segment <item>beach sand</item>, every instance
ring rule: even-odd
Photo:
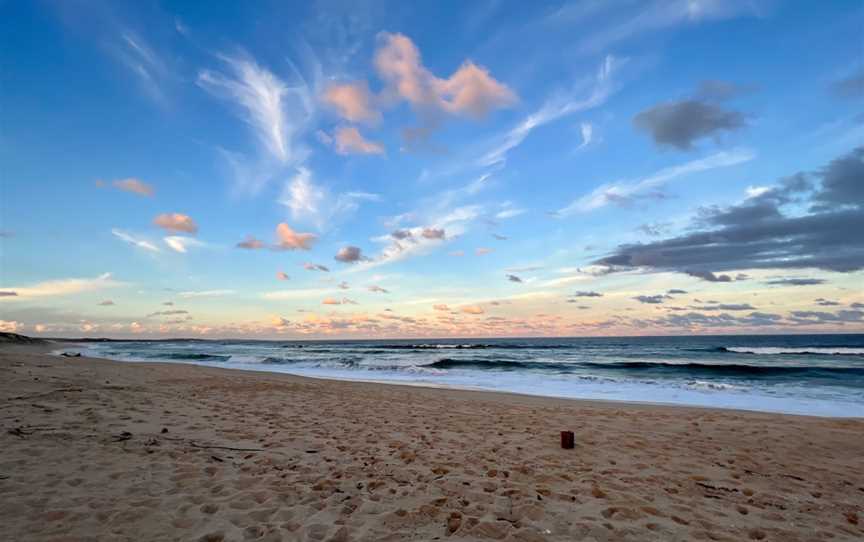
[[[0,346],[0,417],[0,540],[47,540],[366,540],[599,540],[864,540],[864,420],[829,419],[704,409],[549,399],[505,394],[323,380],[175,364],[139,364],[44,355],[45,346]],[[576,432],[576,449],[561,450],[558,433],[565,428]]]

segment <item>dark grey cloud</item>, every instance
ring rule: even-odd
[[[764,283],[770,285],[795,286],[804,286],[825,284],[823,283],[827,282],[823,279],[811,278],[783,278],[767,281]]]
[[[640,302],[640,303],[651,304],[661,304],[667,299],[671,299],[671,296],[663,294],[656,295],[641,295],[631,298]]]
[[[850,305],[850,307],[852,307],[854,309],[864,309],[864,303],[855,302]]]
[[[0,297],[16,297],[18,296],[17,292],[13,291],[0,291]]]
[[[341,248],[334,257],[335,260],[345,263],[356,263],[367,259],[362,255],[362,250],[358,247],[349,245]]]
[[[741,304],[720,304],[708,306],[690,307],[695,310],[708,311],[716,311],[723,310],[734,311],[755,310],[756,308],[746,303]]]
[[[613,272],[636,268],[658,271],[677,271],[714,282],[729,282],[743,278],[716,273],[744,269],[799,269],[812,268],[840,272],[850,272],[864,269],[864,206],[864,146],[833,160],[825,167],[812,172],[803,172],[782,179],[773,187],[736,205],[703,209],[688,232],[679,236],[651,242],[623,245],[611,254],[592,263]],[[809,205],[809,211],[803,214],[791,214],[783,208],[791,203],[796,210]],[[773,282],[777,284],[801,284],[797,278],[794,282]]]
[[[523,280],[519,277],[515,275],[509,274],[507,274],[506,277],[509,281],[519,283],[523,283]]]
[[[369,291],[374,292],[386,294],[390,291],[386,289],[377,285],[371,285],[367,287]]]
[[[169,301],[161,303],[164,306],[173,306],[174,304],[173,302]]]
[[[837,96],[845,98],[860,98],[864,97],[864,69],[863,69],[847,77],[832,83],[830,87],[830,91]]]
[[[833,313],[821,311],[792,311],[790,320],[796,323],[803,324],[836,324],[855,323],[864,321],[864,311],[858,310],[840,310]]]
[[[644,327],[654,326],[676,328],[732,327],[751,326],[768,326],[781,325],[784,319],[782,315],[769,313],[753,312],[744,316],[734,316],[726,313],[714,314],[706,314],[699,312],[689,312],[683,313],[669,314],[661,317],[648,319],[632,319],[629,324]]]
[[[817,298],[817,299],[813,301],[818,305],[823,306],[838,306],[842,304],[838,302],[822,298]]]
[[[573,296],[570,297],[603,297],[603,294],[599,292],[593,291],[578,291],[571,295]]]
[[[724,109],[718,105],[697,99],[686,99],[681,101],[661,103],[639,113],[632,119],[635,127],[650,134],[656,144],[663,146],[670,146],[680,150],[689,150],[696,141],[711,136],[716,136],[723,132],[738,130],[746,125],[745,116],[739,112]]]
[[[408,230],[396,230],[391,233],[392,237],[398,240],[403,240],[412,237],[412,233]]]
[[[687,294],[688,292],[684,290],[680,289],[669,289],[666,293],[670,295],[681,294]]]

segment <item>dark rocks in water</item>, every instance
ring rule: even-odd
[[[34,338],[9,332],[0,332],[0,343],[21,344],[44,344],[47,342],[42,339]]]

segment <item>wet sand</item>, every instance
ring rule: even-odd
[[[704,409],[550,399],[506,394],[308,379],[281,374],[236,371],[177,364],[135,364],[94,359],[47,356],[45,346],[0,345],[0,540],[330,540],[334,541],[431,540],[665,540],[864,540],[864,420],[818,418]],[[558,443],[560,429],[576,431],[576,449],[563,451]]]

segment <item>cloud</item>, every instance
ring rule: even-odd
[[[24,325],[19,322],[8,320],[0,320],[0,332],[9,333],[14,333],[18,331]]]
[[[485,255],[493,252],[494,250],[490,248],[484,247],[480,247],[475,249],[475,253],[478,257],[479,256]]]
[[[372,124],[377,124],[381,119],[381,113],[375,109],[373,95],[369,92],[368,84],[364,81],[332,85],[326,89],[323,98],[324,102],[334,108],[343,119],[353,122]]]
[[[764,283],[770,285],[793,286],[799,286],[820,285],[826,282],[824,279],[810,278],[780,278],[782,279],[776,279],[767,281]]]
[[[734,311],[755,310],[755,308],[749,304],[745,303],[741,304],[721,304],[711,305],[696,307],[691,307],[696,310],[709,311],[714,311],[723,310]]]
[[[618,181],[601,185],[590,193],[575,200],[565,207],[556,212],[556,216],[567,216],[576,213],[586,213],[610,205],[616,205],[620,206],[630,204],[639,199],[654,199],[666,197],[657,191],[666,184],[676,179],[697,173],[725,167],[729,167],[749,161],[755,158],[755,154],[748,150],[736,149],[738,150],[720,152],[675,166],[665,168],[647,177],[634,181]]]
[[[190,247],[199,247],[204,246],[204,243],[193,238],[182,236],[168,236],[163,238],[163,241],[173,250],[179,253],[186,253]]]
[[[856,310],[840,310],[833,313],[820,311],[791,311],[793,321],[800,324],[833,324],[858,323],[864,321],[864,311]]]
[[[813,301],[818,305],[823,306],[837,306],[841,305],[841,303],[834,301],[822,298],[817,298],[817,299]]]
[[[155,217],[153,221],[154,224],[168,231],[177,232],[183,232],[193,234],[197,233],[198,227],[194,221],[190,216],[180,213],[163,213]]]
[[[243,241],[237,243],[236,246],[238,248],[250,250],[256,250],[265,248],[266,244],[262,241],[257,239],[253,236],[247,235]]]
[[[350,192],[333,195],[325,188],[318,185],[313,181],[311,171],[302,167],[297,169],[297,174],[286,183],[279,201],[283,205],[289,209],[292,218],[296,221],[315,225],[319,230],[323,230],[333,225],[337,221],[354,213],[359,207],[361,201],[379,201],[379,195],[363,192]]]
[[[594,291],[578,291],[573,294],[572,293],[572,297],[603,297],[604,294]]]
[[[733,279],[730,275],[722,274],[716,274],[712,272],[704,270],[687,270],[683,272],[690,276],[710,282],[717,282],[724,283],[733,281]]]
[[[366,140],[356,127],[343,126],[336,129],[333,140],[337,153],[345,155],[350,154],[384,154],[384,147],[379,143]]]
[[[424,228],[421,232],[421,236],[426,239],[438,240],[442,240],[446,237],[444,228]]]
[[[484,314],[485,310],[481,306],[477,305],[467,305],[469,306],[464,306],[460,308],[461,312],[466,314],[477,315]]]
[[[359,304],[355,301],[347,298],[338,299],[330,297],[323,299],[322,304],[325,305],[347,305],[349,304],[354,305]]]
[[[281,223],[277,225],[276,232],[277,241],[276,248],[283,250],[310,250],[312,243],[316,241],[317,237],[313,234],[309,233],[302,233],[296,232],[289,226],[285,223]]]
[[[261,143],[271,156],[283,163],[293,162],[299,159],[297,155],[299,151],[293,147],[293,141],[304,121],[297,122],[297,118],[305,119],[311,115],[311,107],[306,104],[309,100],[308,89],[301,86],[290,87],[270,71],[260,66],[250,58],[221,57],[231,73],[227,74],[208,70],[199,71],[197,81],[198,85],[217,96],[233,101],[237,106],[241,119],[250,126]],[[289,98],[295,94],[299,102],[290,113],[303,113],[297,116],[289,113]]]
[[[236,291],[228,289],[220,289],[216,290],[190,291],[179,292],[177,297],[186,298],[198,298],[221,297],[233,295]]]
[[[617,64],[615,57],[607,54],[597,72],[591,92],[585,98],[576,99],[568,95],[558,96],[546,102],[540,109],[528,116],[501,137],[492,149],[487,152],[477,161],[477,165],[486,167],[505,163],[509,152],[520,145],[532,131],[544,125],[566,116],[602,105],[608,98],[612,91],[611,76]]]
[[[358,247],[349,245],[340,248],[334,258],[338,261],[345,263],[356,263],[367,259],[362,254],[362,250]]]
[[[506,277],[510,282],[523,283],[523,280],[519,277],[515,275],[509,274],[506,275]]]
[[[369,291],[374,292],[386,294],[390,292],[386,289],[377,285],[371,285],[367,287]]]
[[[689,150],[697,140],[726,131],[732,131],[743,128],[746,124],[744,115],[738,112],[726,110],[717,105],[693,99],[662,103],[639,113],[634,117],[633,122],[638,129],[648,132],[659,146],[669,146],[682,150]]]
[[[149,241],[138,238],[124,231],[115,228],[111,230],[112,234],[125,242],[142,249],[152,252],[160,252],[160,249],[155,245]]]
[[[408,230],[396,230],[391,233],[392,237],[397,240],[404,240],[412,237],[412,232]]]
[[[583,149],[591,144],[593,140],[593,127],[591,123],[586,122],[582,122],[580,125],[580,133],[582,138],[582,142],[578,145],[577,150]]]
[[[501,241],[508,240],[508,237],[506,236],[495,233],[493,233],[491,234],[494,239]]]
[[[667,289],[667,294],[672,295],[687,294],[688,292],[684,290],[680,289],[669,289],[668,291]]]
[[[734,205],[704,209],[686,234],[654,242],[622,245],[610,255],[593,262],[614,271],[636,268],[655,271],[678,271],[705,278],[713,276],[715,272],[748,269],[800,269],[813,268],[838,272],[851,272],[864,269],[864,237],[858,234],[864,230],[863,197],[854,197],[864,191],[864,146],[843,155],[816,171],[798,173],[782,179],[770,189]]]
[[[0,296],[0,300],[13,300],[43,297],[49,297],[71,295],[86,292],[124,286],[124,283],[113,280],[110,273],[105,273],[94,278],[75,278],[47,281],[28,286],[9,286],[7,291],[16,295]]]
[[[516,95],[505,85],[494,79],[486,69],[467,60],[447,79],[438,78],[422,65],[419,50],[409,38],[401,34],[382,32],[379,36],[379,44],[375,53],[374,62],[377,72],[388,86],[384,91],[384,100],[405,100],[421,110],[443,111],[450,114],[481,118],[492,110],[510,106],[517,101]]]
[[[105,300],[97,304],[99,306],[113,306],[115,305],[114,301],[110,300]]]
[[[656,295],[641,295],[631,298],[645,304],[659,304],[663,303],[667,299],[671,299],[671,296],[663,294]]]
[[[449,306],[445,304],[436,304],[434,305],[433,306],[433,310],[446,312],[450,310]]]
[[[864,97],[864,68],[844,78],[836,81],[830,85],[830,91],[837,96],[844,98],[860,98]]]
[[[694,96],[699,100],[712,101],[725,101],[754,89],[752,87],[742,86],[730,82],[719,80],[703,80],[699,85]]]
[[[456,250],[448,253],[450,256],[459,257],[466,255],[464,254],[466,253],[462,250]]]
[[[659,222],[647,223],[640,226],[636,229],[648,235],[654,237],[658,237],[663,235],[667,233],[669,228],[672,224],[668,222],[661,222],[657,221]]]
[[[290,280],[290,276],[286,273],[283,271],[278,271],[276,274],[276,278],[279,280],[285,281]]]
[[[2,290],[4,291],[0,291],[0,297],[17,297],[18,295],[16,291]]]
[[[147,197],[152,197],[155,191],[152,186],[136,178],[129,178],[125,179],[112,181],[113,186],[121,190]]]
[[[157,311],[149,314],[145,317],[164,316],[172,316],[188,314],[190,313],[186,310],[166,310],[164,311]]]
[[[345,289],[350,289],[350,285],[346,281],[342,281],[336,286],[340,289],[347,290]]]
[[[306,262],[303,264],[303,268],[307,270],[316,271],[329,272],[329,268],[323,265]]]

